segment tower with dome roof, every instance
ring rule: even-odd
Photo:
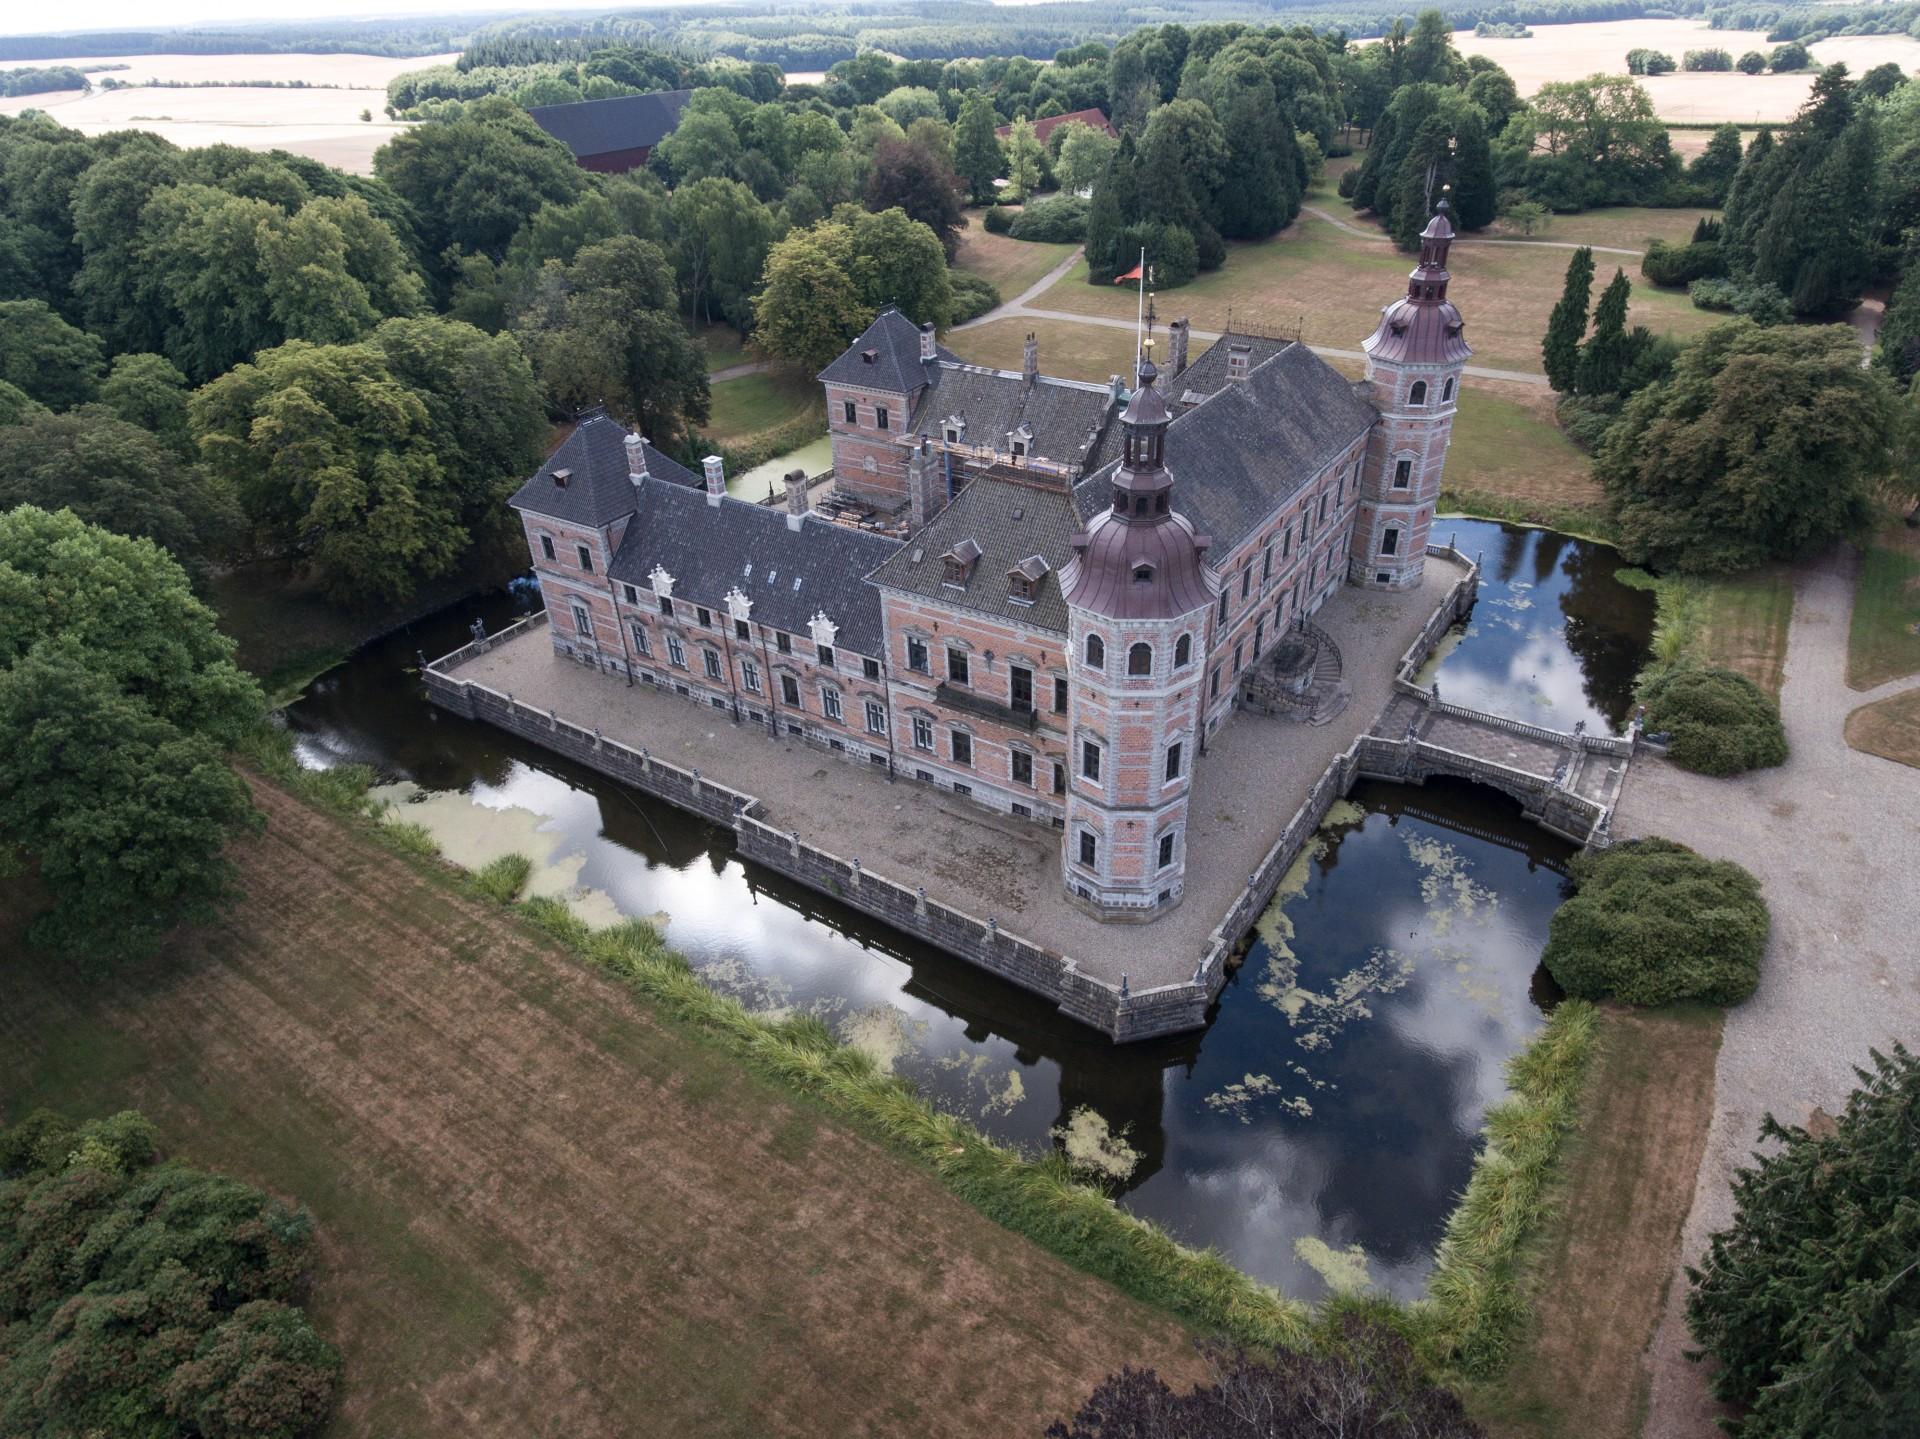
[[[1348,560],[1350,582],[1369,588],[1401,590],[1419,586],[1464,369],[1471,355],[1460,313],[1448,297],[1448,253],[1454,234],[1444,194],[1421,238],[1420,260],[1410,275],[1406,294],[1384,308],[1379,326],[1363,344],[1371,399],[1381,415],[1368,442]]]
[[[1074,539],[1061,582],[1069,620],[1068,780],[1062,876],[1070,899],[1103,919],[1153,919],[1178,903],[1183,894],[1189,790],[1198,748],[1208,618],[1219,587],[1204,561],[1210,544],[1177,509],[1175,481],[1165,462],[1165,440],[1172,415],[1158,388],[1149,345],[1134,392],[1122,414],[1123,455],[1112,477],[1109,501]]]

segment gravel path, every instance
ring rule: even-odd
[[[1616,834],[1661,834],[1747,866],[1760,878],[1774,918],[1760,989],[1750,1001],[1728,1013],[1716,1073],[1713,1117],[1680,1252],[1684,1262],[1700,1258],[1709,1234],[1732,1219],[1732,1171],[1750,1158],[1762,1115],[1770,1111],[1785,1123],[1805,1124],[1817,1108],[1833,1115],[1841,1109],[1870,1046],[1920,1045],[1920,885],[1920,771],[1852,750],[1843,742],[1844,717],[1863,699],[1844,684],[1855,559],[1848,552],[1798,574],[1781,699],[1792,755],[1788,765],[1727,780],[1704,779],[1655,760],[1635,765],[1616,814]],[[1712,1439],[1716,1411],[1700,1367],[1684,1358],[1686,1279],[1677,1271],[1649,1356],[1651,1389],[1645,1439]],[[1874,690],[1874,695],[1920,687],[1918,676]]]
[[[1569,251],[1585,248],[1595,253],[1614,254],[1639,258],[1645,253],[1639,249],[1598,245],[1584,245],[1576,242],[1497,237],[1462,234],[1456,236],[1455,243],[1465,245],[1504,245],[1558,249]],[[1303,210],[1346,234],[1383,243],[1391,243],[1390,237],[1375,229],[1369,229],[1348,224],[1327,211],[1311,206],[1302,206]]]

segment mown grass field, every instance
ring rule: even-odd
[[[369,837],[261,784],[268,830],[235,850],[243,899],[221,926],[180,934],[160,961],[92,982],[19,946],[25,885],[0,888],[0,1113],[7,1121],[42,1103],[85,1116],[138,1105],[156,1120],[168,1151],[310,1205],[322,1236],[315,1320],[346,1354],[346,1390],[330,1435],[1034,1433],[1123,1361],[1191,1377],[1196,1366],[1182,1329],[992,1224],[922,1170],[854,1134],[646,1007],[500,909],[466,897],[446,874],[377,847]]]
[[[1582,213],[1551,216],[1546,226],[1527,238],[1507,222],[1500,219],[1484,233],[1495,238],[1522,238],[1582,245],[1595,245],[1644,250],[1654,239],[1677,245],[1689,242],[1699,218],[1716,213],[1706,209],[1675,209],[1644,207],[1615,207]],[[1628,265],[1628,272],[1638,288],[1641,282],[1636,265]],[[1597,263],[1606,260],[1607,256],[1596,256]],[[1474,237],[1468,237],[1466,244],[1470,247]],[[1626,257],[1613,257],[1618,263]]]
[[[1856,584],[1849,641],[1848,684],[1855,689],[1868,690],[1889,680],[1920,671],[1920,530],[1890,519],[1865,550]]]
[[[745,446],[770,431],[806,420],[809,416],[818,413],[820,431],[826,430],[822,392],[818,383],[767,370],[717,383],[711,387],[711,416],[701,433],[726,446]]]
[[[1014,240],[1006,236],[989,233],[984,226],[985,208],[967,210],[968,226],[962,231],[954,266],[986,279],[998,289],[1003,301],[1013,300],[1043,277],[1078,247],[1071,244],[1047,244]]]
[[[1920,769],[1920,690],[1909,690],[1854,710],[1847,718],[1844,732],[1847,743],[1854,749]]]
[[[745,362],[753,357],[744,352],[742,339],[738,331],[724,324],[701,326],[695,335],[705,354],[708,374]]]
[[[1777,698],[1781,687],[1793,602],[1792,573],[1783,565],[1775,565],[1743,575],[1703,582],[1694,651],[1701,663],[1737,671]]]
[[[1533,1315],[1527,1338],[1500,1379],[1468,1388],[1468,1406],[1496,1439],[1639,1439],[1649,1380],[1641,1356],[1660,1321],[1666,1290],[1678,1262],[1681,1230],[1689,1209],[1713,1105],[1714,1068],[1721,1037],[1720,1011],[1682,1007],[1643,1012],[1608,1006],[1602,1010],[1598,1054],[1587,1081],[1581,1115],[1554,1184],[1555,1213],[1527,1251],[1525,1287]]]

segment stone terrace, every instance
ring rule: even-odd
[[[1116,983],[1124,973],[1135,989],[1190,979],[1214,929],[1328,763],[1366,729],[1390,697],[1395,664],[1463,571],[1451,561],[1431,556],[1421,588],[1395,595],[1341,586],[1313,619],[1340,646],[1353,701],[1340,716],[1320,727],[1243,711],[1217,732],[1196,768],[1188,837],[1191,860],[1182,905],[1149,924],[1102,924],[1069,904],[1062,890],[1058,832],[986,810],[952,794],[853,763],[666,693],[595,671],[554,655],[547,630],[537,627],[459,665],[454,677],[510,694],[522,702],[758,797],[768,823],[898,883],[1076,960],[1082,972]]]

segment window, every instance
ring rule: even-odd
[[[678,635],[669,633],[666,638],[670,660],[673,665],[682,669],[686,668],[686,657],[684,647]]]
[[[855,401],[849,399],[843,401],[843,414],[845,422],[849,424],[857,424],[857,409]]]
[[[1217,698],[1220,690],[1221,670],[1217,665],[1211,673],[1210,686],[1210,698]]]
[[[1441,397],[1442,403],[1451,401],[1454,393],[1454,381],[1453,377],[1448,377],[1443,384]]]
[[[643,657],[650,657],[651,651],[648,633],[644,627],[635,623],[632,627],[633,642],[636,652]]]
[[[1190,635],[1182,634],[1176,641],[1174,652],[1174,665],[1176,669],[1184,667],[1191,662],[1192,641]]]
[[[960,685],[969,685],[969,658],[966,651],[949,647],[946,652],[947,681]]]
[[[863,673],[865,678],[872,681],[877,681],[880,677],[880,669],[879,660],[872,658],[863,658]]]
[[[593,628],[591,615],[587,607],[576,601],[571,604],[572,616],[576,632],[581,635],[589,637],[593,636]]]
[[[1092,867],[1097,866],[1098,838],[1090,831],[1082,830],[1079,836],[1079,861],[1083,866]]]
[[[1269,540],[1263,551],[1262,574],[1262,584],[1267,583],[1271,578],[1272,573],[1273,551],[1272,542]]]
[[[745,687],[750,693],[757,694],[761,693],[761,680],[759,668],[755,662],[749,659],[742,659],[742,674]]]
[[[1318,518],[1323,523],[1327,518],[1330,500],[1330,497],[1323,493],[1319,501]]]
[[[953,793],[959,796],[966,797],[970,797],[973,792],[972,786],[965,783],[955,782],[952,787]]]
[[[784,632],[776,632],[776,650],[783,655],[792,653],[791,636]]]
[[[1053,683],[1053,711],[1058,714],[1065,714],[1068,709],[1068,683],[1067,678],[1056,676]]]
[[[660,613],[671,618],[674,614],[673,600],[667,596],[661,594],[658,598]]]
[[[836,689],[822,688],[821,695],[823,712],[828,719],[837,722],[844,722],[841,694]]]
[[[1033,709],[1033,676],[1030,670],[1017,665],[1010,667],[1010,704],[1014,710],[1024,713],[1030,713]]]
[[[1249,565],[1243,569],[1240,590],[1241,596],[1244,600],[1249,596],[1252,578],[1252,569]]]
[[[875,427],[883,431],[889,429],[889,414],[887,408],[883,406],[877,406],[875,410]]]
[[[638,593],[634,586],[630,584],[623,584],[622,588],[625,602],[629,604],[636,604],[638,601]]]
[[[1265,616],[1257,620],[1253,636],[1251,653],[1253,658],[1257,660],[1262,650],[1264,640]]]
[[[801,706],[801,702],[797,680],[793,675],[783,675],[780,677],[782,698],[786,705],[797,708]]]
[[[586,544],[577,544],[576,549],[579,566],[585,572],[592,573],[594,568],[592,551]]]
[[[1165,869],[1174,863],[1175,834],[1172,830],[1160,836],[1158,848],[1158,869]]]
[[[1128,675],[1133,676],[1149,676],[1152,672],[1153,653],[1150,644],[1143,642],[1131,645],[1128,654]]]
[[[912,722],[913,741],[916,749],[931,752],[933,748],[933,729],[930,719],[916,715]]]
[[[909,670],[923,674],[930,674],[930,657],[928,647],[924,641],[910,636],[907,640],[907,661]]]
[[[1290,556],[1293,537],[1293,528],[1290,524],[1283,534],[1282,545],[1282,560]]]
[[[1014,782],[1021,785],[1031,787],[1033,783],[1033,755],[1024,751],[1014,749],[1011,753],[1011,776]]]
[[[834,668],[834,652],[832,647],[827,645],[818,645],[817,650],[818,662],[820,666],[830,669]]]
[[[1230,591],[1224,586],[1220,594],[1218,609],[1218,620],[1223,623],[1228,619],[1230,598]]]
[[[1032,819],[1032,811],[1030,807],[1021,803],[1015,802],[1010,805],[1010,813],[1015,817],[1028,819]]]
[[[703,628],[710,628],[712,624],[711,612],[704,605],[696,608],[697,624]]]
[[[1066,789],[1066,774],[1064,765],[1057,762],[1052,765],[1053,780],[1052,785],[1052,790],[1055,795],[1064,794]]]
[[[1392,486],[1396,489],[1404,489],[1410,487],[1411,471],[1411,459],[1401,459],[1396,462]]]
[[[1382,534],[1381,548],[1380,552],[1384,555],[1393,555],[1397,553],[1397,548],[1400,531],[1393,528],[1389,528]]]
[[[1391,583],[1391,574],[1387,571],[1380,571],[1376,573],[1376,583],[1383,584]]]
[[[717,681],[722,679],[722,668],[718,654],[712,650],[702,649],[704,668],[707,678]]]
[[[552,537],[541,533],[539,539],[542,555],[544,559],[551,561],[556,559],[556,554]]]
[[[1409,405],[1414,406],[1423,406],[1427,403],[1428,384],[1423,380],[1413,382],[1409,394]]]
[[[953,762],[958,765],[971,766],[973,759],[972,742],[971,735],[964,731],[955,730],[950,733],[950,749]]]
[[[751,642],[751,633],[749,624],[746,620],[735,618],[734,623],[735,637],[740,641]]]
[[[870,734],[884,735],[886,731],[886,720],[884,708],[879,702],[868,700],[865,705],[866,728]]]
[[[1085,778],[1096,781],[1100,779],[1102,754],[1100,745],[1093,741],[1085,740],[1082,746],[1082,774]]]
[[[1183,747],[1179,741],[1168,746],[1166,753],[1164,778],[1165,782],[1171,782],[1180,778],[1182,770]]]
[[[1098,634],[1088,634],[1085,643],[1085,661],[1088,667],[1099,670],[1104,669],[1104,642]]]
[[[1243,659],[1244,641],[1237,641],[1234,648],[1233,657],[1233,672],[1237,674],[1243,669]]]
[[[1140,585],[1148,585],[1152,583],[1154,571],[1150,564],[1142,564],[1135,567],[1132,572],[1133,583]]]

